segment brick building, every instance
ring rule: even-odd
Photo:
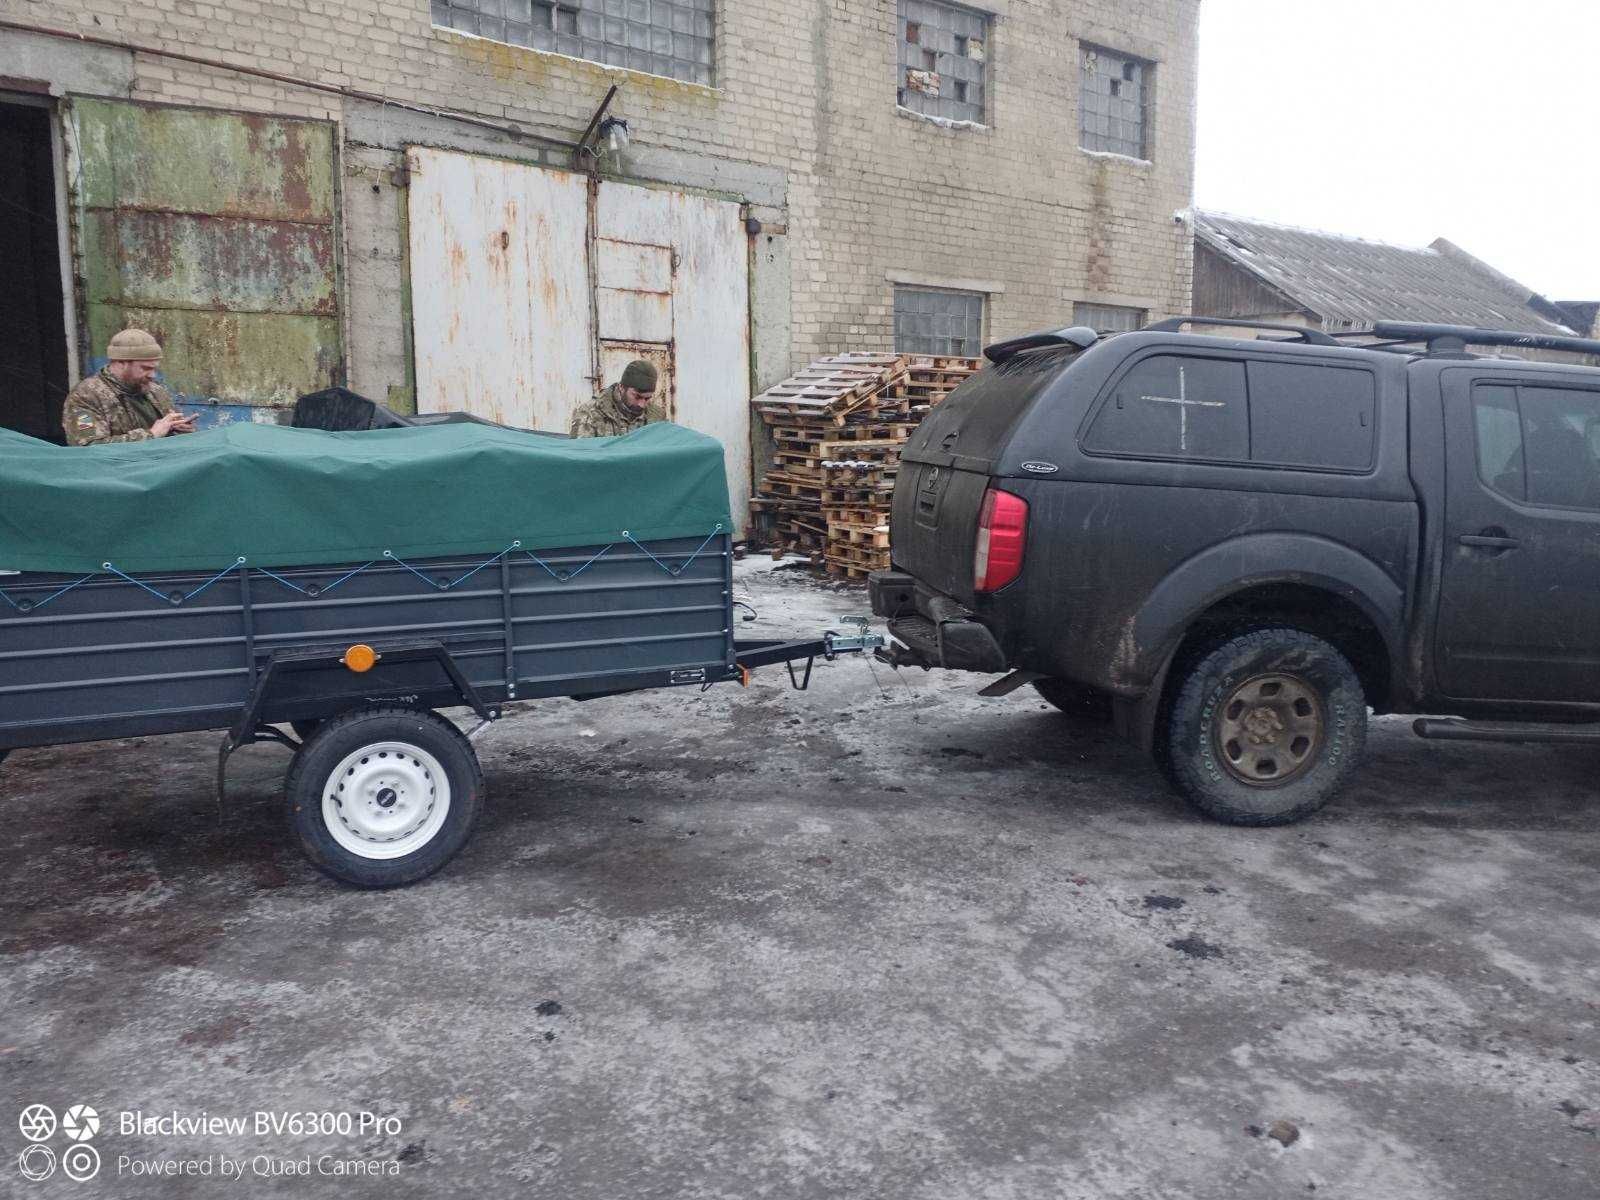
[[[1197,0],[989,0],[980,8],[926,0],[789,3],[682,0],[39,0],[0,18],[0,138],[21,168],[0,197],[11,214],[0,255],[26,277],[6,317],[26,332],[9,352],[0,423],[51,437],[62,385],[91,367],[111,329],[138,320],[164,337],[168,382],[219,417],[267,417],[297,393],[338,382],[403,409],[468,408],[518,423],[553,426],[619,361],[646,352],[671,369],[679,419],[722,436],[747,481],[748,397],[812,355],[848,348],[974,353],[982,342],[1076,319],[1110,330],[1189,307],[1190,230],[1173,216],[1191,197]]]

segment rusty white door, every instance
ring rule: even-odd
[[[408,205],[412,315],[418,408],[422,412],[461,410],[514,426],[566,432],[572,410],[592,394],[592,341],[587,261],[588,197],[586,177],[479,156],[414,147],[407,150],[410,178]]]
[[[644,244],[601,236],[592,243],[596,267],[596,314],[599,343],[600,378],[607,383],[619,379],[623,369],[633,359],[647,359],[658,367],[657,399],[670,419],[676,420],[674,382],[676,374],[673,347],[673,294],[675,255],[671,244]]]
[[[603,368],[638,356],[671,363],[673,420],[716,438],[723,443],[734,520],[739,534],[745,530],[750,490],[750,397],[748,309],[748,243],[738,203],[685,193],[603,181],[597,197],[595,241],[599,354]]]

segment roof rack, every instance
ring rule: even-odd
[[[1600,340],[1554,335],[1483,329],[1467,326],[1396,322],[1377,322],[1369,335],[1389,340],[1393,344],[1423,343],[1429,355],[1465,355],[1469,346],[1488,346],[1559,351],[1600,356]]]
[[[1046,347],[1070,345],[1081,351],[1090,348],[1099,340],[1099,334],[1087,326],[1074,326],[1052,331],[1038,332],[988,346],[984,350],[984,354],[991,362],[1000,363],[1024,351]]]
[[[1322,346],[1339,346],[1338,342],[1322,331],[1301,326],[1244,319],[1191,315],[1166,319],[1146,327],[1147,331],[1164,332],[1181,332],[1184,326],[1197,324],[1288,332],[1297,336],[1284,341],[1296,341],[1306,344]]]

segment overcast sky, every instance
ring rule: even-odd
[[[1203,0],[1196,203],[1200,208],[1420,247],[1442,236],[1551,299],[1600,300],[1600,0]]]

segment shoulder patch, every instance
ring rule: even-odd
[[[81,429],[92,430],[95,426],[95,421],[92,415],[81,411],[76,417],[75,424],[76,428]]]

